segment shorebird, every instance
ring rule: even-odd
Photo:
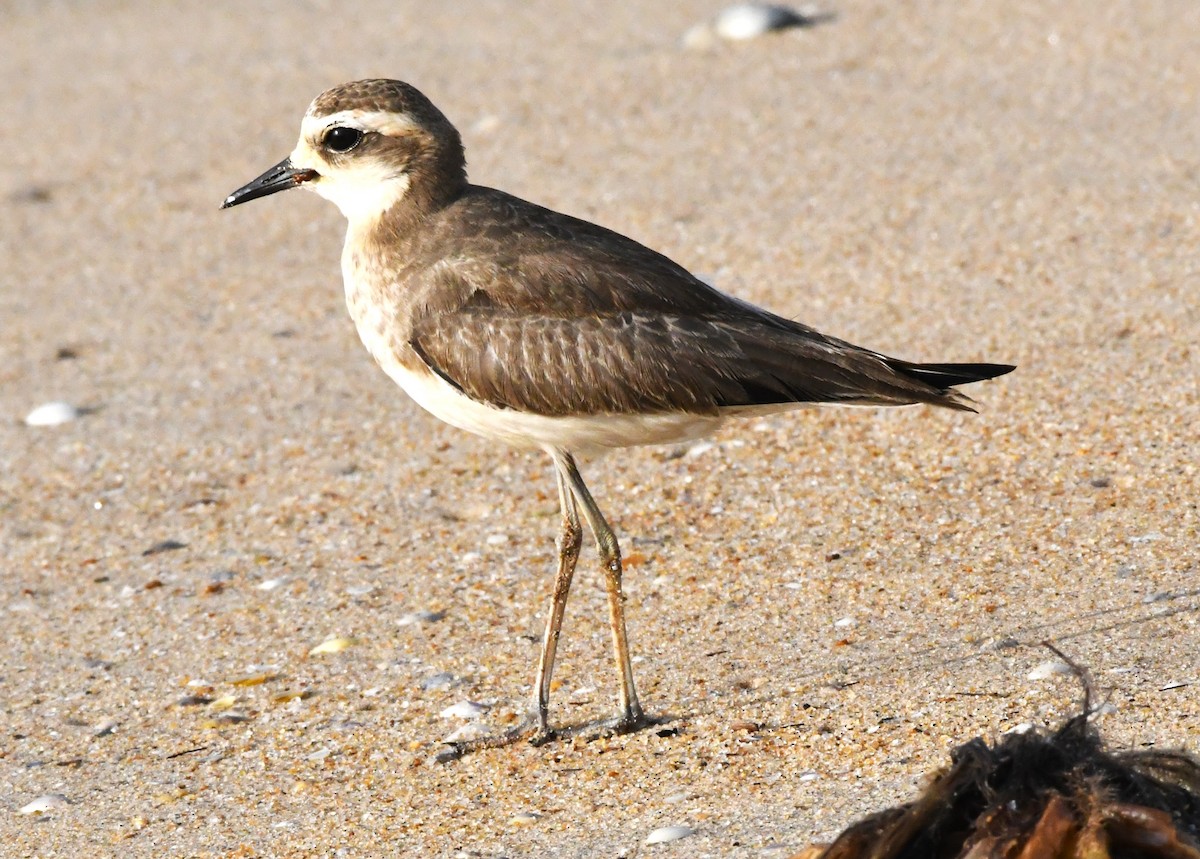
[[[953,387],[1011,372],[1011,365],[979,363],[910,363],[850,344],[715,290],[671,260],[626,236],[467,180],[463,144],[455,127],[421,92],[401,81],[378,79],[342,84],[317,96],[303,117],[299,142],[288,157],[227,197],[222,209],[291,188],[308,188],[336,204],[349,222],[341,263],[348,308],[366,348],[385,372],[425,409],[449,424],[494,440],[547,452],[554,463],[561,514],[553,597],[542,642],[529,719],[513,731],[450,746],[452,755],[527,738],[538,745],[555,736],[548,717],[551,679],[566,601],[582,543],[581,513],[595,540],[603,566],[619,683],[619,712],[609,728],[624,733],[650,724],[636,693],[625,621],[621,556],[616,536],[579,474],[574,454],[637,445],[681,442],[709,434],[727,419],[820,404],[887,406],[921,403],[973,412],[972,401]]]

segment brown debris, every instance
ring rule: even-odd
[[[792,859],[1037,859],[1200,859],[1200,764],[1188,755],[1156,752],[1106,752],[1098,733],[1088,725],[1086,710],[1049,736],[1036,732],[1009,735],[993,747],[977,738],[952,751],[952,765],[936,777],[920,797],[907,805],[887,809],[850,826],[829,847],[811,846]]]

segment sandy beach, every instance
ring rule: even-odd
[[[1200,749],[1200,346],[1200,7],[1193,2],[825,3],[830,20],[745,41],[684,42],[728,3],[402,3],[4,3],[1,59],[5,154],[0,170],[0,842],[5,856],[786,857],[870,811],[910,798],[957,744],[1027,725],[1054,726],[1080,709],[1082,688],[1040,644],[1048,639],[1089,669],[1104,710],[1095,722],[1113,748]],[[328,86],[362,77],[400,77],[423,90],[463,132],[471,178],[629,234],[733,294],[862,345],[909,360],[1014,362],[1016,373],[969,388],[979,415],[924,408],[808,410],[736,423],[701,444],[627,450],[579,464],[625,547],[630,635],[644,705],[665,723],[634,735],[484,751],[444,766],[432,760],[469,708],[493,731],[512,725],[526,709],[553,572],[557,503],[549,460],[466,435],[427,416],[371,363],[345,311],[339,263],[345,223],[332,204],[298,192],[219,212],[223,197],[289,153],[308,102]],[[616,694],[601,572],[586,542],[560,648],[551,719],[582,726],[612,714]],[[34,409],[58,401],[76,410],[60,425],[29,425]],[[687,838],[647,846],[647,835],[669,825],[689,828]]]

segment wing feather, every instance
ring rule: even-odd
[[[668,258],[618,233],[493,191],[478,189],[459,200],[453,212],[459,252],[448,259],[440,248],[411,247],[408,257],[417,268],[426,264],[426,276],[409,281],[420,294],[409,294],[407,328],[412,348],[428,367],[471,397],[498,407],[551,416],[677,412],[714,416],[723,409],[819,402],[892,405],[920,402],[970,411],[971,401],[951,386],[1008,372],[1006,365],[912,364],[866,350],[738,300],[708,286]]]

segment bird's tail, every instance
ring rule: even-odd
[[[1015,365],[983,363],[915,363],[889,358],[886,363],[894,370],[937,389],[944,395],[944,399],[937,400],[934,404],[967,411],[974,411],[971,399],[956,391],[952,390],[954,386],[986,380],[1009,373],[1015,369]]]

